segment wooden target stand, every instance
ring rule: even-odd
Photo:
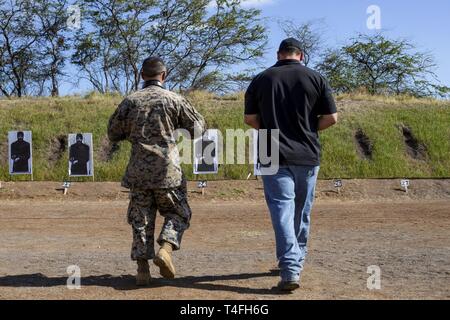
[[[207,184],[208,186],[208,181],[206,180],[199,180],[197,184],[197,187],[201,189],[201,192],[202,196],[205,196],[206,192]]]
[[[61,186],[61,190],[63,191],[63,195],[67,195],[69,192],[69,190],[74,182],[84,182],[82,181],[74,181],[73,178],[88,178],[92,177],[92,182],[95,182],[95,176],[93,173],[92,176],[69,176],[68,180],[64,180]]]
[[[334,182],[334,188],[336,188],[338,194],[341,194],[341,190],[343,187],[343,181],[340,179],[335,179]]]
[[[409,179],[402,179],[400,182],[401,187],[405,192],[406,193],[408,194],[408,189],[411,185],[411,183]]]

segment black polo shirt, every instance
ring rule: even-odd
[[[258,75],[251,83],[245,95],[245,115],[259,114],[261,121],[261,129],[280,129],[280,165],[310,165],[315,166],[320,165],[321,149],[318,132],[318,116],[337,113],[331,89],[327,81],[318,73],[304,66],[296,60],[282,60],[272,67]]]

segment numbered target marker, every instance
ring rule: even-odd
[[[203,196],[205,193],[205,188],[207,188],[207,181],[199,181],[198,184],[198,188],[200,188]]]
[[[202,188],[202,189],[207,187],[207,181],[200,181],[198,184],[198,188]]]
[[[342,186],[343,188],[343,183],[341,179],[338,179],[334,180],[334,186],[337,190],[339,194],[340,193]]]
[[[402,179],[404,180],[401,180],[401,184],[402,190],[403,188],[406,193],[408,192],[408,189],[410,186],[411,185],[410,180],[406,179]]]
[[[68,181],[64,181],[62,186],[64,190],[64,194],[65,196],[68,192],[69,187],[70,189],[71,184],[72,183]]]

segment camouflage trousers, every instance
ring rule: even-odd
[[[143,259],[151,260],[155,256],[154,241],[155,223],[157,210],[164,218],[164,222],[161,232],[157,241],[160,245],[164,242],[168,242],[172,244],[175,250],[179,250],[184,231],[188,229],[192,213],[187,200],[187,187],[185,181],[180,187],[173,189],[157,189],[142,191],[132,190],[130,194],[130,201],[128,211],[128,223],[132,226],[133,238],[131,257],[132,260]]]

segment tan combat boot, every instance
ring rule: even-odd
[[[139,259],[137,261],[138,268],[137,270],[136,281],[136,285],[139,286],[146,286],[150,284],[151,277],[150,272],[149,265],[147,260]]]
[[[160,273],[164,278],[169,279],[174,279],[176,271],[174,266],[172,260],[171,254],[173,250],[172,244],[165,242],[164,241],[158,253],[153,260],[156,266],[157,265],[160,269]]]

